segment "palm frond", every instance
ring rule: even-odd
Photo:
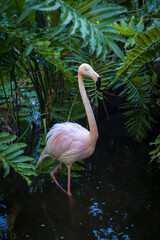
[[[60,11],[60,18],[58,23],[52,34],[52,39],[57,35],[63,33],[68,29],[69,36],[75,35],[77,32],[80,33],[83,40],[83,46],[89,44],[92,52],[96,52],[97,58],[101,54],[107,55],[107,45],[114,51],[117,56],[124,60],[124,56],[122,52],[114,40],[121,41],[126,41],[116,33],[116,29],[109,25],[124,18],[123,14],[127,11],[124,7],[114,4],[105,4],[100,0],[88,0],[74,6],[70,2],[66,2],[61,0],[53,0],[51,1],[43,1],[43,3],[37,4],[36,2],[28,4],[26,8],[19,18],[18,23],[19,23],[31,12],[36,10],[43,11],[51,12],[53,13],[58,10]]]

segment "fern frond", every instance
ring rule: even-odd
[[[158,162],[160,165],[160,133],[155,140],[155,141],[150,143],[150,145],[154,145],[155,147],[156,148],[149,153],[151,156],[151,163],[153,160],[157,160],[157,164]]]
[[[4,173],[4,177],[5,177],[9,174],[10,170],[10,166],[16,172],[20,175],[26,180],[28,184],[31,184],[31,181],[28,176],[34,176],[36,175],[35,170],[35,165],[32,163],[36,160],[34,158],[25,156],[21,156],[24,152],[23,148],[27,146],[26,145],[25,143],[13,143],[13,142],[16,138],[16,136],[12,135],[12,136],[5,132],[1,133],[0,134],[0,161],[3,165],[3,167],[5,171]],[[5,145],[7,144],[12,144],[10,145]]]
[[[116,79],[117,79],[121,76],[122,76],[128,71],[130,75],[136,72],[148,62],[157,57],[157,49],[158,45],[156,45],[160,43],[160,30],[157,28],[153,28],[147,32],[142,33],[138,33],[134,38],[137,45],[138,46],[134,48],[127,52],[126,61],[126,63],[125,61],[117,72],[117,74]]]
[[[89,63],[93,68],[101,77],[101,91],[97,91],[97,89],[95,83],[89,78],[85,78],[84,84],[85,84],[86,89],[91,101],[93,108],[98,106],[98,101],[103,99],[103,92],[107,87],[110,82],[114,79],[115,73],[115,63],[113,63],[112,58],[112,57],[114,57],[109,55],[106,59],[104,64],[103,57],[104,56],[101,56],[97,58],[95,56],[85,49],[81,49],[78,51],[74,49],[70,55],[70,56],[65,58],[65,61],[70,61],[70,59],[77,65],[74,70],[76,76],[77,72],[77,70],[79,65],[85,62]]]
[[[59,10],[60,14],[60,18],[56,28],[54,30],[52,35],[52,39],[57,35],[63,33],[67,30],[70,36],[75,35],[77,32],[80,33],[83,40],[83,46],[89,44],[92,52],[96,52],[97,58],[101,54],[106,55],[108,45],[115,53],[119,57],[124,61],[124,56],[122,52],[116,43],[112,44],[114,40],[120,41],[124,41],[124,39],[118,35],[116,29],[108,25],[114,22],[118,21],[124,18],[123,15],[127,10],[123,7],[115,4],[105,4],[98,0],[90,0],[84,1],[78,5],[78,3],[73,6],[72,2],[67,2],[60,0],[53,0],[51,1],[43,1],[43,3],[38,4],[34,2],[29,4],[19,18],[18,23],[20,23],[31,11],[35,10],[51,12],[54,14],[55,11]]]
[[[143,72],[146,70],[145,64],[157,57],[158,57],[158,49],[160,49],[160,30],[155,27],[146,32],[139,32],[134,38],[135,42],[137,46],[128,51],[126,55],[126,63],[125,61],[117,72],[117,75],[115,79],[110,85],[114,85],[113,89],[117,88],[122,87],[123,90],[121,91],[120,95],[126,98],[127,102],[124,107],[125,108],[127,117],[129,117],[129,121],[126,124],[129,134],[134,137],[138,142],[147,136],[147,132],[151,130],[151,124],[155,120],[150,116],[151,94],[151,90],[152,86],[156,84],[156,76],[154,72],[152,78]]]
[[[147,137],[147,132],[151,131],[151,123],[155,120],[151,117],[150,113],[151,97],[151,93],[150,88],[151,90],[152,85],[151,81],[146,81],[146,79],[139,76],[138,76],[134,78],[131,77],[127,78],[127,77],[124,79],[120,78],[119,81],[116,81],[114,86],[113,89],[121,88],[122,89],[120,93],[118,94],[122,97],[125,98],[127,102],[123,104],[121,108],[125,110],[124,115],[129,119],[125,124],[130,136],[132,136],[135,140],[140,142],[143,139]]]
[[[57,71],[59,70],[71,81],[75,81],[75,78],[72,73],[68,70],[68,66],[64,66],[64,62],[65,61],[61,60],[60,55],[61,49],[57,47],[55,50],[51,45],[50,47],[51,42],[49,41],[45,42],[47,41],[39,40],[41,41],[35,42],[33,44],[34,48],[43,56],[48,60],[56,67]]]
[[[144,25],[143,16],[141,17],[139,22],[135,25],[134,20],[134,16],[133,16],[130,21],[131,22],[127,23],[123,20],[121,20],[119,24],[117,23],[112,24],[112,26],[116,27],[116,29],[121,35],[130,37],[131,36],[136,36],[138,32],[143,32],[144,28]]]
[[[151,86],[151,84],[144,81],[144,79],[140,77],[136,77],[134,78],[125,78],[123,81],[122,79],[118,82],[115,85],[113,89],[124,86],[123,87],[123,91],[121,91],[119,95],[126,98],[127,101],[131,102],[134,106],[136,108],[140,107],[144,107],[144,109],[146,105],[150,103],[150,94],[149,90]]]
[[[27,49],[31,48],[32,50],[33,48],[37,51],[36,52],[41,54],[44,58],[43,60],[45,59],[49,60],[56,68],[58,72],[59,69],[70,81],[74,81],[76,79],[75,78],[69,70],[67,65],[64,66],[64,62],[61,58],[61,51],[65,48],[61,46],[63,45],[59,45],[55,47],[52,46],[51,41],[47,40],[48,35],[43,37],[44,38],[41,37],[39,38],[38,34],[32,32],[29,36],[28,34],[30,33],[24,28],[19,28],[17,29],[13,29],[11,35],[19,39],[23,40],[23,42],[27,47],[26,46]],[[3,32],[7,33],[8,35],[10,32],[11,31],[7,27],[2,24],[0,27],[2,27]],[[28,54],[26,49],[24,56],[24,57]],[[61,38],[58,39],[59,43],[61,41],[62,35]],[[66,39],[66,34],[65,37]],[[37,41],[36,39],[37,37]]]
[[[130,110],[128,110],[123,114],[129,119],[125,124],[125,125],[128,131],[129,135],[135,139],[136,141],[140,142],[147,137],[149,131],[153,130],[152,129],[151,125],[152,119],[150,115],[148,113],[147,109],[142,108],[134,108],[136,107],[131,108],[131,104],[128,104],[130,106],[128,106]],[[127,106],[127,105],[126,103],[125,106],[125,110]],[[149,119],[150,117],[151,119]]]

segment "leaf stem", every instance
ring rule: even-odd
[[[74,100],[72,104],[68,115],[67,122],[69,122],[71,116],[72,110],[77,98],[78,94],[78,92],[75,96]]]

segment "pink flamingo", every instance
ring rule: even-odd
[[[45,158],[49,156],[55,158],[60,161],[59,165],[52,171],[50,175],[55,182],[62,190],[66,192],[59,184],[56,179],[54,174],[60,167],[63,163],[67,166],[68,170],[68,184],[67,195],[71,197],[70,185],[70,181],[71,167],[74,162],[88,157],[94,152],[96,143],[98,138],[98,133],[97,126],[93,112],[85,90],[83,79],[83,75],[89,76],[96,82],[98,87],[100,87],[100,79],[99,75],[95,72],[89,64],[85,63],[79,66],[78,73],[78,83],[80,92],[85,109],[87,117],[89,124],[90,131],[84,128],[80,125],[76,123],[67,122],[54,125],[48,133],[46,137],[47,143],[37,163],[38,164]]]

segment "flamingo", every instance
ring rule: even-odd
[[[78,71],[78,84],[80,92],[85,109],[89,125],[90,132],[80,125],[76,123],[68,122],[55,124],[48,133],[46,137],[46,146],[41,154],[39,159],[37,162],[38,165],[45,158],[49,156],[56,159],[60,161],[58,165],[50,174],[55,183],[65,192],[66,192],[68,196],[71,196],[70,185],[71,185],[70,181],[71,175],[71,167],[74,162],[80,160],[84,159],[90,156],[94,152],[96,144],[98,137],[98,131],[96,122],[91,105],[87,96],[86,91],[84,86],[83,75],[91,77],[95,81],[98,88],[100,88],[100,79],[99,75],[95,72],[89,64],[84,63],[79,66]],[[68,185],[67,192],[63,189],[57,181],[55,177],[55,173],[60,167],[64,163],[68,169]]]

